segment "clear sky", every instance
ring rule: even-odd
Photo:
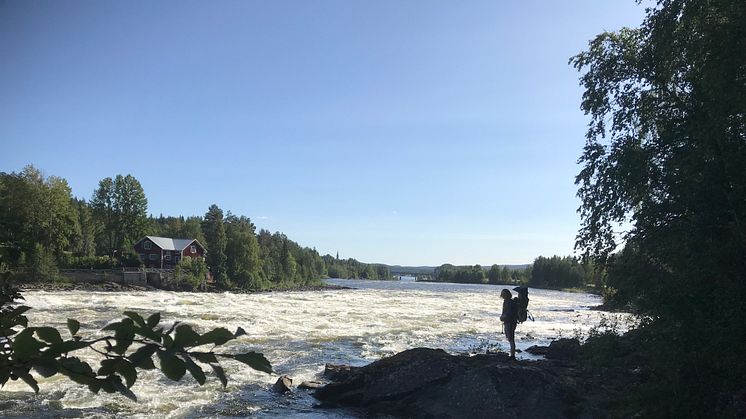
[[[579,109],[578,73],[567,64],[568,58],[584,49],[595,34],[641,23],[644,9],[632,0],[436,1],[44,1],[0,1],[0,171],[19,171],[28,164],[68,180],[74,195],[89,199],[101,178],[130,173],[142,183],[153,215],[203,215],[210,204],[250,217],[258,227],[282,232],[302,245],[367,262],[410,265],[528,263],[538,255],[571,254],[579,221],[575,182],[587,119]]]

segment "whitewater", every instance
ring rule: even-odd
[[[320,380],[326,363],[360,365],[415,347],[441,348],[453,354],[471,354],[507,349],[507,344],[501,332],[499,293],[504,286],[390,281],[328,280],[331,284],[347,286],[353,289],[243,294],[225,293],[193,293],[158,291],[126,292],[55,291],[31,291],[24,293],[26,304],[34,308],[27,313],[30,325],[52,325],[66,333],[66,318],[75,318],[81,322],[81,335],[95,337],[108,322],[121,319],[123,311],[134,310],[146,315],[158,311],[166,324],[176,321],[189,323],[202,332],[215,327],[244,328],[248,334],[226,345],[225,352],[259,351],[263,353],[272,364],[275,373],[271,375],[255,371],[240,363],[229,361],[223,362],[229,381],[227,388],[222,387],[216,377],[209,374],[207,383],[201,387],[187,374],[181,382],[173,382],[157,371],[140,371],[137,382],[132,389],[139,399],[136,403],[119,395],[90,393],[87,388],[70,382],[63,377],[39,378],[41,391],[37,396],[21,383],[11,382],[0,391],[0,409],[5,417],[170,418],[215,417],[276,417],[315,418],[356,416],[353,411],[317,409],[309,392],[296,389],[289,395],[278,395],[270,389],[279,376],[288,374],[296,385],[305,380]],[[583,334],[598,323],[603,313],[589,309],[601,303],[600,296],[530,288],[530,311],[535,319],[519,325],[516,334],[517,349],[523,350],[532,345],[545,345],[557,338]],[[80,356],[97,368],[96,354],[84,353]],[[532,358],[527,352],[520,352],[518,358]]]

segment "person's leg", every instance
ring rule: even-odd
[[[515,358],[515,335],[516,323],[506,323],[504,324],[507,340],[509,341],[510,349],[510,354],[511,358]]]

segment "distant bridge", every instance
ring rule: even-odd
[[[433,274],[425,273],[415,273],[410,271],[396,270],[391,270],[391,275],[396,278],[402,281],[402,277],[407,277],[414,278],[414,281],[431,281],[435,278]]]

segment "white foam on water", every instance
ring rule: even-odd
[[[337,284],[353,286],[360,289],[321,291],[246,294],[214,293],[138,292],[131,293],[31,291],[24,293],[26,304],[34,308],[28,314],[30,325],[53,325],[65,333],[67,317],[81,321],[81,334],[95,336],[105,324],[122,318],[122,311],[133,310],[145,315],[160,310],[163,322],[184,321],[203,332],[215,327],[244,328],[248,334],[226,345],[227,352],[255,350],[264,353],[273,365],[276,375],[268,375],[231,361],[223,363],[230,381],[225,390],[209,372],[207,385],[200,386],[188,375],[179,383],[172,382],[156,371],[141,371],[133,390],[138,396],[138,403],[118,395],[92,394],[85,388],[58,377],[40,380],[42,392],[35,400],[46,407],[39,410],[39,416],[48,415],[53,408],[76,409],[76,416],[109,417],[231,417],[274,415],[308,417],[347,416],[344,411],[314,410],[312,397],[300,389],[291,396],[277,396],[269,390],[279,375],[288,374],[298,385],[301,381],[318,379],[326,362],[359,365],[414,347],[438,347],[453,353],[467,353],[507,347],[501,332],[499,286],[332,280]],[[529,308],[535,319],[519,325],[516,333],[517,347],[523,349],[535,344],[547,344],[555,338],[585,332],[598,323],[601,314],[588,308],[601,303],[600,297],[586,294],[531,289]],[[9,383],[4,391],[27,391],[22,383]],[[97,356],[89,353],[83,356],[97,368]]]

